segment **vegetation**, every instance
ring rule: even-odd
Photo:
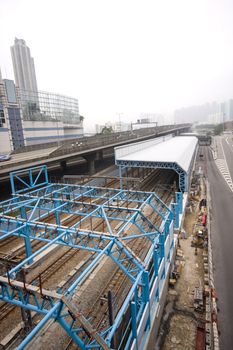
[[[214,129],[216,125],[214,124],[198,124],[200,125],[196,125],[195,128],[198,129]]]
[[[106,127],[108,126],[104,126],[101,132],[101,134],[110,134],[114,132],[112,126]]]
[[[224,126],[221,122],[221,124],[217,124],[214,128],[214,135],[220,135],[224,130]]]

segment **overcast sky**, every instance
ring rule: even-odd
[[[219,101],[233,97],[233,0],[227,0],[140,0],[0,0],[0,65],[3,77],[13,79],[13,72],[10,49],[15,37],[24,39],[29,47],[34,58],[39,89],[68,95],[79,98],[80,113],[84,116],[88,126],[118,118],[116,113],[123,113],[120,118],[125,121],[143,112],[154,113],[158,112],[170,113],[176,108],[215,100]]]

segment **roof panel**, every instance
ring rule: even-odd
[[[135,147],[133,148],[134,145],[129,145],[115,148],[115,157],[116,161],[120,160],[127,161],[159,162],[173,163],[177,163],[185,172],[188,172],[191,161],[198,141],[197,137],[193,136],[180,136],[174,137],[156,144],[148,146],[147,142],[137,143],[137,149],[135,152]],[[152,141],[150,140],[148,143]]]

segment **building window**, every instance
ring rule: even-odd
[[[5,120],[4,111],[2,110],[0,110],[0,127],[2,127],[5,122]]]

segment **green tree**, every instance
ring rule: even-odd
[[[219,124],[215,126],[214,129],[214,135],[219,135],[223,132],[224,128],[223,130],[223,124]]]
[[[108,126],[104,126],[101,132],[101,134],[109,134],[113,133],[113,129],[112,126],[106,127]]]

